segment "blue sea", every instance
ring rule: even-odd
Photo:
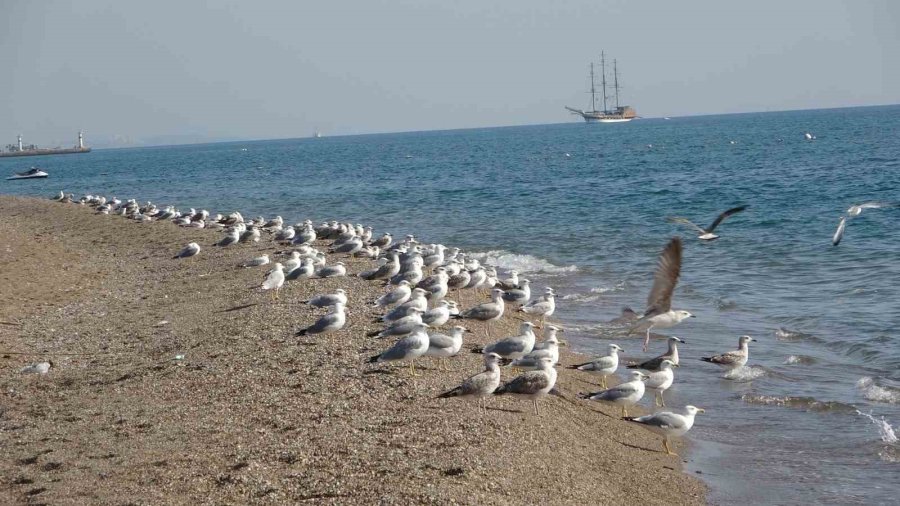
[[[92,151],[83,155],[0,159],[0,176],[39,165],[52,175],[46,180],[0,182],[0,193],[48,196],[58,191],[113,196],[249,216],[282,214],[286,221],[339,219],[368,224],[376,229],[476,251],[483,261],[524,273],[538,290],[552,284],[560,295],[556,316],[568,329],[566,336],[575,349],[592,354],[617,341],[631,358],[642,357],[639,342],[605,323],[627,306],[643,311],[658,253],[669,238],[678,234],[686,240],[681,280],[673,304],[698,316],[666,332],[686,339],[675,384],[666,397],[670,406],[693,404],[707,409],[688,436],[687,468],[711,485],[710,501],[731,504],[895,503],[900,495],[900,444],[894,431],[900,420],[900,208],[870,209],[849,221],[842,244],[833,248],[830,237],[849,205],[869,201],[900,202],[900,106],[637,120],[626,124],[565,124]],[[748,367],[732,379],[697,358],[734,348],[743,333],[755,337]],[[720,211],[743,203],[751,207],[723,222],[717,242],[701,243],[694,232],[665,219],[676,214],[706,226]],[[663,352],[664,343],[654,340],[647,356]]]

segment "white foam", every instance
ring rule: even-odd
[[[856,386],[867,400],[896,404],[900,403],[900,390],[893,388],[881,386],[877,384],[873,378],[869,377],[862,377],[857,381]]]
[[[871,413],[865,413],[857,410],[857,414],[869,419],[878,429],[880,437],[883,443],[893,444],[898,442],[898,438],[895,433],[892,426],[885,420],[883,416],[879,418],[874,417]]]
[[[546,260],[526,254],[519,254],[513,253],[503,250],[494,250],[492,251],[472,253],[471,256],[479,260],[481,263],[508,271],[515,270],[521,274],[533,272],[536,273],[559,274],[577,271],[577,266],[573,265],[567,266],[558,266],[553,264]]]
[[[727,371],[722,378],[742,382],[750,381],[766,375],[766,370],[761,367],[747,366],[743,366]]]

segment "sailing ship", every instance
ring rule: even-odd
[[[566,106],[565,108],[573,114],[581,116],[588,123],[598,122],[605,123],[627,122],[638,117],[633,107],[619,104],[619,93],[620,87],[618,82],[617,63],[614,58],[613,63],[613,85],[615,104],[615,109],[608,108],[608,102],[612,97],[607,96],[607,85],[605,65],[605,54],[601,51],[601,85],[603,106],[603,110],[597,110],[597,106],[595,82],[594,63],[592,62],[590,67],[591,85],[591,110],[587,111]]]

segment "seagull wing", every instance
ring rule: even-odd
[[[672,223],[678,223],[687,225],[692,228],[696,229],[699,233],[703,234],[707,233],[707,231],[685,218],[681,217],[670,217],[666,220]]]
[[[685,425],[685,418],[681,415],[670,412],[659,412],[654,414],[639,417],[629,420],[648,426],[668,430],[675,430],[683,428]]]
[[[444,334],[433,333],[429,335],[429,342],[431,347],[444,349],[445,348],[452,348],[455,344],[452,337]]]
[[[833,246],[837,246],[841,242],[844,232],[846,225],[846,217],[841,217],[839,224],[833,236],[832,241]]]
[[[703,360],[719,365],[732,365],[738,363],[745,358],[744,354],[739,350],[734,350],[722,354],[704,358]]]
[[[515,378],[498,389],[495,393],[500,394],[520,394],[525,395],[537,393],[543,389],[548,388],[550,380],[547,374],[542,371],[531,371]]]
[[[680,274],[682,254],[682,244],[679,237],[674,237],[668,243],[659,257],[653,285],[647,300],[647,310],[644,317],[665,312],[671,310],[671,299]]]
[[[708,233],[712,233],[715,228],[724,220],[728,217],[732,215],[740,212],[748,208],[749,206],[745,205],[730,209],[720,214],[707,229]]]

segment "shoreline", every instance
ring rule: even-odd
[[[372,265],[370,260],[340,258],[348,265],[348,277],[287,282],[277,303],[256,289],[267,268],[238,268],[239,263],[279,248],[265,235],[259,244],[216,248],[219,231],[180,228],[170,223],[142,224],[116,216],[97,215],[88,207],[30,198],[0,196],[3,288],[0,293],[1,320],[16,325],[0,325],[0,382],[5,393],[0,411],[0,443],[10,451],[0,462],[1,496],[18,503],[33,497],[50,502],[188,501],[233,502],[295,502],[306,500],[341,502],[436,503],[705,502],[706,486],[681,471],[681,461],[660,453],[660,437],[618,419],[618,408],[574,400],[575,394],[595,387],[598,378],[562,368],[585,357],[562,349],[558,387],[564,396],[541,399],[541,417],[533,416],[527,400],[492,398],[487,415],[480,415],[474,402],[433,398],[481,369],[481,357],[466,350],[485,341],[481,322],[462,321],[471,331],[459,356],[444,361],[450,372],[436,370],[436,360],[418,360],[415,389],[402,368],[368,366],[364,360],[393,343],[364,336],[376,328],[369,303],[381,293],[380,283],[364,281],[354,275]],[[294,333],[323,313],[298,302],[339,287],[348,290],[348,325],[334,336],[338,345],[331,347],[330,338],[294,337]],[[48,358],[56,363],[48,375],[37,377],[18,374],[23,365]],[[494,338],[515,333],[519,320],[507,316],[491,325]],[[194,260],[172,261],[171,256],[192,240],[204,248]],[[39,351],[46,354],[22,355],[9,353]],[[469,293],[461,306],[473,305]]]

